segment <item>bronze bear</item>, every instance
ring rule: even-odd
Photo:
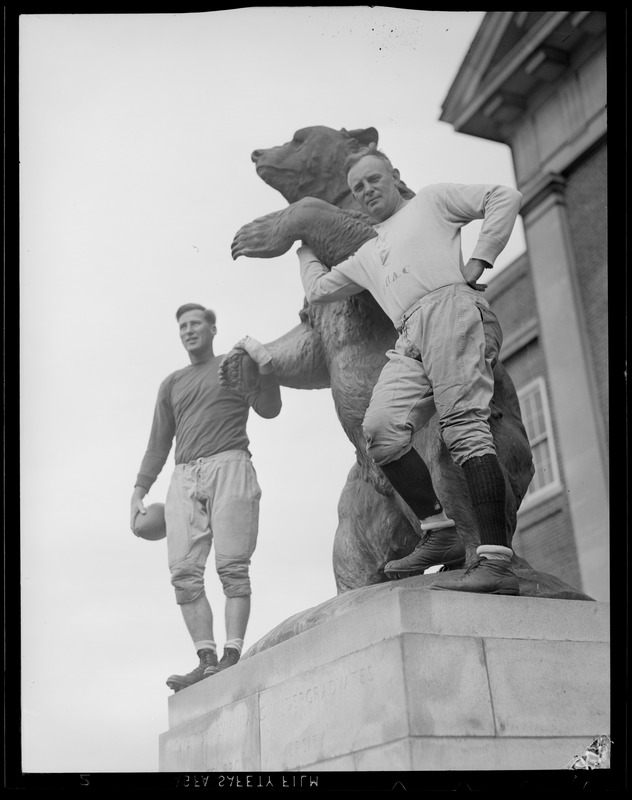
[[[330,387],[340,423],[356,449],[356,461],[351,469],[338,504],[339,520],[334,542],[333,565],[338,593],[386,580],[379,568],[388,560],[410,553],[420,538],[418,522],[367,454],[361,425],[375,383],[397,336],[394,326],[367,291],[343,301],[315,306],[305,303],[297,327],[265,346],[270,350],[283,386],[308,389]],[[368,238],[375,235],[370,218],[361,211],[350,192],[342,167],[348,153],[379,139],[375,128],[346,131],[320,126],[303,128],[285,145],[252,152],[257,174],[287,200],[290,206],[247,223],[236,234],[231,248],[234,260],[240,256],[270,258],[286,253],[297,240],[310,245],[322,262],[331,267],[353,253]],[[507,533],[509,543],[516,528],[517,512],[534,472],[530,447],[522,421],[515,387],[501,362],[494,368],[495,386],[490,423],[507,486]],[[414,444],[429,467],[438,497],[457,526],[466,547],[468,563],[474,558],[479,536],[464,478],[447,451],[435,416],[415,437]],[[514,556],[523,594],[545,594],[549,596],[575,596],[579,594],[550,575],[549,594],[544,584],[527,579],[535,573],[524,560]],[[402,196],[413,197],[411,190],[402,182]]]

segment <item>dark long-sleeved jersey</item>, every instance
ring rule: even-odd
[[[223,356],[216,356],[206,363],[190,365],[169,375],[161,384],[159,389],[149,441],[135,484],[149,490],[165,464],[175,438],[175,464],[185,463],[229,450],[248,450],[249,444],[246,427],[250,406],[262,417],[269,418],[277,416],[281,408],[279,381],[275,372],[261,374],[257,393],[247,399],[222,387],[219,382],[218,368]]]

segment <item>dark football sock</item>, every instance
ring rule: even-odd
[[[505,481],[497,456],[489,453],[479,457],[473,457],[464,462],[462,466],[476,518],[479,526],[481,545],[499,545],[507,548],[505,498],[506,494]]]
[[[438,514],[442,511],[442,506],[435,493],[428,467],[416,450],[413,449],[397,460],[381,465],[382,470],[394,488],[420,520]]]

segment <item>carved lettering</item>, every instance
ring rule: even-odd
[[[271,707],[273,713],[292,713],[320,701],[326,701],[345,691],[353,685],[364,685],[374,680],[374,676],[371,665],[364,666],[351,670],[325,682],[299,689],[291,694],[273,701]],[[260,710],[260,721],[264,721],[268,706],[261,705]]]

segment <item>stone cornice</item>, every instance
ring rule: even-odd
[[[546,173],[538,177],[537,181],[533,183],[529,190],[523,192],[523,201],[520,214],[524,218],[527,216],[545,200],[551,195],[556,195],[562,201],[566,190],[566,181],[564,177],[556,173]]]
[[[557,81],[570,66],[571,59],[575,52],[601,37],[605,26],[605,14],[601,12],[566,12],[545,12],[490,70],[494,51],[501,46],[504,37],[510,37],[509,24],[513,22],[512,28],[520,27],[520,12],[491,12],[486,16],[443,103],[440,120],[452,124],[455,130],[495,141],[510,143],[511,126],[527,109],[528,102],[538,88]]]
[[[461,68],[465,80],[456,79],[446,98],[440,120],[452,123],[456,131],[461,130],[468,120],[488,107],[510,76],[534,56],[537,50],[564,20],[568,17],[571,12],[548,12],[521,41],[519,47],[515,48],[483,79],[479,78],[471,101],[464,101],[471,88],[466,85],[475,76],[481,76],[491,57],[490,53],[475,53],[472,48]],[[481,62],[476,68],[473,63],[467,64],[468,57],[471,61],[479,58]],[[494,12],[502,13],[504,27],[508,22],[506,16],[507,12]]]

